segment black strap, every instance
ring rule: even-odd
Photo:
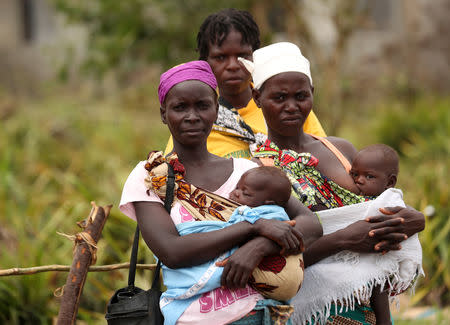
[[[137,225],[136,229],[133,243],[132,248],[129,271],[128,280],[128,286],[134,286],[136,269],[139,240],[139,228]]]
[[[132,249],[130,261],[130,265],[128,279],[128,286],[134,286],[136,269],[138,249],[139,243],[139,225],[136,228]],[[174,193],[174,187],[175,179],[173,167],[169,164],[167,164],[168,168],[167,184],[166,189],[166,194],[164,206],[167,212],[170,214],[171,206],[173,201]],[[154,277],[151,288],[155,288],[159,281],[161,262],[159,259],[155,270]]]

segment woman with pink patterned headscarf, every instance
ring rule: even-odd
[[[226,207],[214,201],[216,197],[228,198],[243,173],[258,165],[245,159],[228,159],[212,155],[207,148],[207,139],[217,115],[218,107],[215,78],[208,63],[204,61],[192,61],[175,67],[162,74],[158,90],[162,122],[168,126],[174,141],[174,152],[166,158],[159,153],[151,152],[148,160],[138,163],[125,183],[120,204],[121,211],[129,217],[137,221],[145,241],[152,252],[170,269],[195,268],[220,256],[234,247],[239,247],[230,257],[223,270],[220,287],[198,294],[202,286],[202,281],[183,294],[183,299],[189,302],[187,306],[164,314],[166,324],[245,324],[256,320],[255,324],[263,324],[264,318],[271,323],[273,316],[282,323],[289,324],[289,306],[264,297],[246,284],[251,274],[264,257],[277,254],[284,248],[287,254],[299,253],[301,238],[307,246],[321,235],[321,227],[317,217],[295,199],[290,200],[285,208],[290,218],[296,220],[295,226],[275,220],[259,220],[252,224],[248,222],[239,222],[223,229],[204,233],[194,233],[184,236],[178,234],[177,225],[198,220],[180,201],[189,201],[190,206],[196,206],[206,218],[210,215],[219,216]],[[167,176],[159,177],[156,170],[167,167],[166,162],[173,166],[176,177],[175,199],[169,216],[156,190],[165,185]],[[167,301],[161,301],[159,306],[164,307]],[[180,277],[180,282],[185,281],[187,277]],[[178,306],[176,298],[171,302]]]

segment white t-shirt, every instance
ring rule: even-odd
[[[197,300],[192,303],[185,311],[178,320],[176,324],[203,324],[207,325],[212,324],[226,324],[232,322],[241,318],[249,312],[255,307],[257,301],[264,298],[252,288],[247,285],[244,289],[232,290],[219,288],[204,294]],[[134,220],[136,220],[135,210],[132,202],[144,201],[163,203],[155,193],[150,190],[147,194],[147,190],[144,180],[147,176],[147,172],[144,167],[146,161],[140,161],[131,173],[125,183],[123,190],[119,208],[123,213]],[[213,193],[228,198],[230,193],[235,187],[243,173],[250,169],[257,167],[257,164],[245,159],[233,159],[233,171],[231,175],[219,189]],[[170,216],[175,225],[194,220],[188,212],[178,201],[173,206],[171,210]]]

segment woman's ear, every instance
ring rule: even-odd
[[[254,88],[252,90],[252,96],[256,104],[260,109],[261,107],[260,101],[261,93],[258,89]]]
[[[165,114],[166,116],[166,111],[165,107],[161,106],[160,108],[160,112],[161,120],[164,124],[167,124],[166,118]]]

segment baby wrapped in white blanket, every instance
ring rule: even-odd
[[[385,254],[362,254],[348,251],[344,251],[326,258],[307,268],[304,273],[304,281],[301,289],[291,302],[295,310],[292,319],[294,324],[304,324],[314,316],[317,323],[324,322],[329,317],[331,304],[342,303],[348,308],[354,308],[355,302],[360,302],[369,299],[374,286],[388,287],[389,293],[395,294],[400,293],[407,289],[418,275],[424,275],[422,267],[422,252],[417,233],[403,242],[401,250],[389,252]],[[405,207],[401,190],[389,188],[374,200],[366,202],[318,212],[323,228],[324,235],[337,231],[359,220],[363,220],[367,217],[379,214],[379,208],[399,206]]]

